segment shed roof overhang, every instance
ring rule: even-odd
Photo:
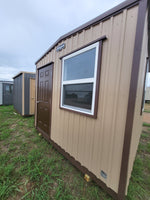
[[[26,73],[31,74],[35,74],[35,72],[29,72],[21,71],[13,77],[12,78],[14,79],[22,74]]]
[[[120,4],[113,8],[109,10],[95,18],[84,24],[73,30],[62,36],[52,45],[50,47],[35,63],[36,64],[47,54],[54,48],[58,45],[58,43],[70,36],[77,33],[77,32],[81,32],[83,29],[87,29],[86,28],[96,24],[107,19],[112,16],[117,14],[123,11],[124,9],[129,8],[139,3],[140,0],[126,0],[124,1]]]

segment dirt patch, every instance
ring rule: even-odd
[[[15,128],[17,124],[15,123],[16,124],[12,124],[10,127],[10,129],[14,129]]]
[[[20,200],[22,197],[24,200],[23,196],[26,195],[26,194],[31,192],[34,186],[34,183],[29,181],[25,176],[20,182],[21,183],[18,187],[18,192],[16,196],[15,194],[15,200]],[[8,200],[14,200],[14,197],[9,197]]]
[[[9,148],[9,145],[3,145],[4,142],[2,141],[1,140],[0,145],[1,149],[0,147],[1,151],[1,152],[5,153],[8,152]]]
[[[148,123],[150,123],[150,113],[148,113],[144,112],[143,115],[143,122]]]

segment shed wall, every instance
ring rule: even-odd
[[[2,99],[3,91],[3,86],[1,82],[0,83],[0,105],[4,104],[3,103],[3,97]]]
[[[135,108],[134,117],[132,134],[130,151],[129,164],[128,168],[127,181],[127,187],[128,185],[130,176],[131,176],[132,169],[133,163],[134,162],[138,146],[141,133],[142,127],[142,117],[141,113],[142,105],[142,99],[143,95],[144,81],[146,64],[148,53],[148,45],[147,47],[148,42],[147,21],[147,17],[145,21],[145,22],[143,39],[141,55],[140,66],[139,72],[138,83],[137,91]],[[126,187],[126,191],[127,193],[127,189]]]
[[[29,114],[34,115],[35,111],[35,79],[34,78],[30,78],[30,103]]]
[[[16,77],[15,76],[14,83],[14,99],[13,101],[14,107],[18,113],[20,113],[22,116],[22,74],[20,75]]]
[[[52,107],[51,139],[60,146],[90,171],[92,172],[108,186],[118,193],[118,184],[119,180],[122,154],[123,143],[125,126],[129,91],[133,54],[135,35],[137,20],[138,6],[128,9],[117,15],[112,17],[107,20],[89,28],[62,41],[66,43],[66,48],[59,53],[54,49],[43,58],[37,65],[38,68],[50,62],[54,62],[53,92]],[[85,45],[94,40],[105,35],[108,39],[103,42],[101,71],[100,80],[99,97],[97,119],[95,119],[66,111],[59,108],[60,98],[61,72],[61,62],[60,57]],[[107,179],[102,178],[100,174],[102,169],[107,175]]]
[[[9,83],[5,83],[4,81],[3,86],[3,105],[12,105],[13,103],[13,89],[14,88],[10,88],[11,85],[13,87],[13,84]],[[6,90],[6,88],[9,84],[9,91]]]
[[[30,109],[29,111],[30,107],[30,78],[35,78],[35,74],[24,73],[24,115],[30,115]]]

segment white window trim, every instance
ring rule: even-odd
[[[62,73],[61,90],[61,100],[60,107],[62,108],[66,108],[66,109],[82,113],[92,115],[94,115],[95,102],[96,90],[96,82],[97,76],[98,60],[99,42],[97,42],[73,53],[67,56],[63,57],[62,62]],[[80,54],[89,50],[96,47],[95,59],[94,76],[93,78],[77,79],[75,80],[63,81],[64,69],[64,62],[65,60]],[[71,106],[67,105],[63,105],[63,87],[64,85],[77,84],[81,84],[84,83],[93,83],[93,88],[92,101],[91,110],[78,107]]]

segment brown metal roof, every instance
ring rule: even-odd
[[[95,18],[84,24],[62,36],[52,45],[50,47],[36,62],[35,64],[36,64],[50,51],[60,42],[64,39],[76,33],[81,31],[86,28],[91,26],[101,21],[103,21],[112,16],[112,15],[116,15],[117,14],[123,10],[128,7],[131,7],[138,3],[141,0],[127,0],[123,2],[117,6],[109,10]]]

